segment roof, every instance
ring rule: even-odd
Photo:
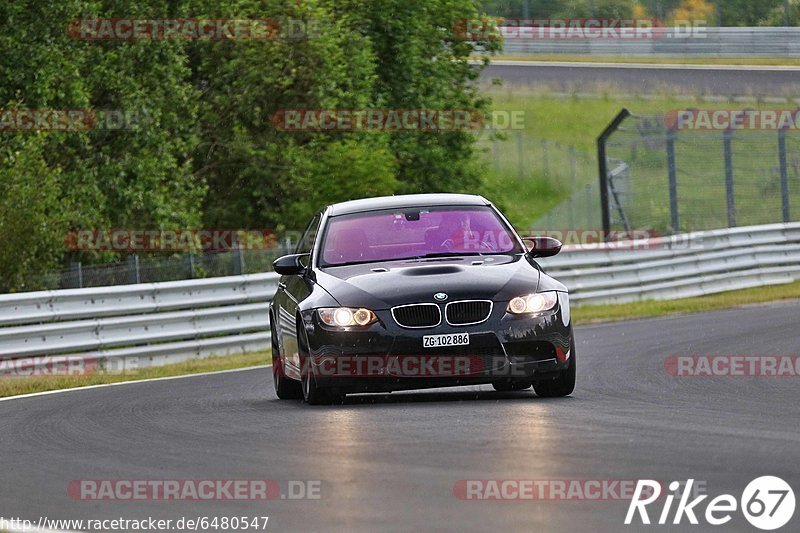
[[[335,216],[363,212],[387,209],[396,209],[439,206],[481,206],[490,205],[490,202],[483,197],[478,195],[442,193],[434,194],[416,194],[378,197],[355,200],[334,204],[329,207],[329,216]]]

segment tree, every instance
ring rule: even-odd
[[[784,0],[762,0],[755,2],[751,0],[727,0],[723,1],[718,0],[721,19],[722,26],[755,26],[775,9],[780,9]]]
[[[195,150],[195,173],[209,183],[209,193],[204,204],[205,224],[211,227],[299,229],[322,204],[369,195],[392,194],[398,186],[394,178],[394,159],[390,153],[386,134],[355,132],[286,132],[272,126],[272,116],[286,110],[357,109],[371,106],[375,76],[374,61],[367,38],[350,33],[342,21],[334,18],[329,8],[319,2],[287,3],[277,0],[271,1],[243,0],[239,5],[239,17],[271,18],[281,21],[305,21],[308,34],[254,42],[196,42],[190,44],[189,55],[193,86],[201,88],[199,124],[201,139]],[[217,1],[195,2],[193,11],[204,17],[224,16]]]
[[[31,272],[44,272],[58,265],[64,249],[64,237],[68,227],[62,197],[61,175],[59,171],[50,167],[45,160],[46,134],[3,134],[0,153],[0,233],[4,242],[0,249],[0,291],[9,292],[25,286]]]
[[[636,2],[633,0],[567,0],[555,14],[556,17],[569,18],[615,18],[630,19],[633,15]]]
[[[681,2],[671,14],[670,18],[674,21],[712,21],[715,16],[715,6],[705,0],[682,0]]]
[[[376,78],[371,101],[373,106],[394,109],[470,110],[482,113],[487,111],[489,101],[481,95],[477,84],[481,69],[470,63],[469,59],[479,45],[491,52],[500,48],[497,41],[473,43],[465,41],[455,31],[456,22],[480,17],[472,0],[429,0],[423,3],[388,0],[327,0],[338,20],[345,21],[351,34],[367,41],[368,48],[374,56]],[[481,171],[474,148],[474,133],[467,131],[393,132],[389,137],[389,145],[397,163],[397,178],[401,184],[398,193],[449,191],[450,192],[477,191],[482,187]]]
[[[190,227],[199,224],[204,185],[191,174],[190,148],[195,144],[196,113],[194,88],[189,84],[182,42],[87,42],[71,38],[66,30],[69,20],[82,17],[146,17],[152,12],[171,13],[170,0],[151,0],[147,6],[125,0],[61,0],[57,2],[17,0],[0,4],[0,102],[14,102],[5,109],[40,110],[95,110],[101,118],[107,110],[140,116],[120,129],[103,121],[87,131],[58,131],[38,136],[35,132],[0,133],[0,157],[4,159],[3,186],[13,193],[19,214],[31,212],[31,222],[41,219],[35,213],[50,213],[54,222],[36,227],[41,242],[54,244],[45,255],[38,246],[19,247],[15,251],[18,263],[26,266],[22,277],[33,277],[69,255],[63,241],[66,228],[153,227]],[[23,285],[24,281],[8,263],[0,273],[7,289]],[[0,213],[6,228],[14,227],[18,213]],[[47,199],[40,204],[32,195],[27,201],[21,195],[38,193]],[[28,185],[34,177],[39,180],[39,190]],[[60,209],[52,211],[52,201],[59,203]],[[32,166],[27,171],[21,162]]]
[[[308,0],[300,3],[277,0],[10,0],[0,4],[0,102],[22,109],[117,111],[134,116],[123,128],[95,127],[86,131],[20,132],[0,135],[0,188],[12,213],[0,213],[0,229],[17,233],[24,220],[36,225],[36,243],[22,239],[14,254],[0,257],[0,281],[7,290],[24,286],[27,278],[73,258],[63,242],[66,230],[123,227],[142,229],[208,227],[297,229],[322,204],[364,196],[409,192],[482,190],[481,169],[474,150],[475,132],[282,131],[273,126],[272,117],[283,110],[380,108],[487,111],[488,103],[477,87],[481,67],[468,61],[479,45],[489,53],[500,48],[498,41],[470,43],[456,33],[456,21],[479,17],[473,0],[432,0],[424,3],[393,0]],[[87,41],[70,38],[67,22],[79,18],[229,18],[233,12],[237,18],[269,18],[308,25],[306,34],[282,34],[268,41]],[[108,253],[79,256],[83,260],[107,260],[117,256]]]
[[[525,18],[527,10],[527,16],[533,18],[548,18],[558,11],[559,6],[562,2],[558,0],[490,0],[481,3],[481,10],[490,15],[514,19]]]
[[[773,7],[765,17],[758,21],[758,26],[783,26],[788,22],[789,26],[796,26],[800,25],[800,0],[790,0],[785,4],[781,1],[781,5]]]

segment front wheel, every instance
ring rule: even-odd
[[[300,383],[286,377],[283,365],[283,361],[279,349],[274,324],[271,328],[272,357],[273,379],[274,387],[277,397],[282,400],[302,399],[303,395]]]
[[[305,333],[300,326],[298,321],[297,333],[298,349],[301,355],[302,366],[301,375],[301,386],[302,396],[306,403],[310,405],[326,405],[334,403],[342,403],[344,399],[345,395],[329,388],[319,387],[313,371],[313,366],[307,355],[309,345]]]
[[[329,405],[335,403],[342,403],[344,399],[345,395],[334,391],[330,389],[318,387],[316,380],[310,370],[305,372],[302,378],[302,394],[306,403],[310,405]]]

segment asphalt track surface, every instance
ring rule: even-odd
[[[619,91],[643,94],[652,94],[670,90],[675,90],[685,93],[730,96],[769,96],[800,97],[800,70],[796,67],[741,67],[689,66],[637,65],[590,63],[561,63],[500,61],[488,66],[483,73],[483,81],[498,78],[504,80],[506,85],[544,87],[550,90],[588,92],[612,88]]]
[[[579,362],[577,390],[571,398],[538,399],[532,391],[497,393],[481,387],[349,397],[344,406],[315,407],[275,399],[269,368],[89,390],[0,402],[0,516],[8,517],[172,519],[201,516],[270,516],[268,531],[583,531],[755,531],[739,513],[724,527],[623,526],[628,501],[464,501],[453,497],[453,485],[462,479],[612,479],[703,480],[710,495],[729,493],[738,498],[749,481],[762,475],[778,475],[800,490],[800,378],[674,378],[664,371],[664,359],[671,354],[800,354],[800,304],[795,303],[679,317],[576,327]],[[66,496],[68,481],[80,479],[255,479],[323,481],[321,500],[225,501],[79,501]],[[800,509],[782,531],[798,531]],[[650,514],[656,520],[660,506]]]

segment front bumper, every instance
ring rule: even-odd
[[[374,311],[380,321],[363,330],[341,331],[322,326],[312,311],[303,316],[308,344],[308,359],[305,363],[313,372],[318,386],[335,388],[351,392],[364,392],[481,384],[507,379],[530,380],[545,379],[569,366],[572,334],[568,308],[562,308],[565,298],[553,310],[534,316],[519,316],[506,313],[507,302],[496,302],[489,318],[482,323],[468,326],[452,326],[444,322],[436,327],[416,329],[403,328],[396,323],[389,309]],[[423,348],[423,336],[449,333],[470,333],[470,345],[442,348]]]

